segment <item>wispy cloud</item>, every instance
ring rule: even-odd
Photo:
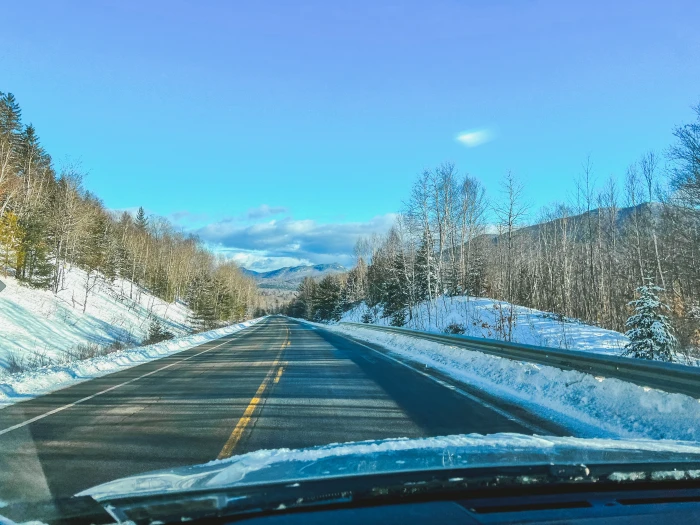
[[[260,219],[289,212],[286,207],[272,207],[266,204],[263,204],[255,208],[251,208],[247,211],[246,216],[247,220],[253,220]]]
[[[465,131],[460,133],[456,136],[456,140],[466,146],[471,148],[476,147],[491,141],[496,137],[493,131],[486,129],[477,130]]]
[[[210,219],[209,215],[205,213],[193,213],[189,211],[185,210],[176,211],[168,215],[167,218],[173,222],[178,223],[200,223],[209,219]]]

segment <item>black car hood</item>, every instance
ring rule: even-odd
[[[205,464],[152,472],[116,480],[82,491],[79,496],[90,496],[99,501],[115,498],[173,493],[273,483],[291,483],[311,479],[430,470],[528,465],[643,464],[682,464],[700,462],[700,443],[651,440],[592,439],[532,436],[504,433],[485,436],[472,434],[418,439],[394,439],[336,444],[296,450],[285,449],[261,450]],[[683,476],[700,479],[700,470],[683,471]],[[621,469],[621,479],[635,474]],[[660,476],[675,476],[673,472],[659,472]]]

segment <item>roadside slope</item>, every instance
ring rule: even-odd
[[[554,314],[512,304],[512,317],[510,303],[484,298],[457,296],[453,297],[443,296],[432,302],[424,302],[415,307],[408,318],[404,327],[428,332],[443,333],[449,325],[457,325],[464,330],[463,334],[468,336],[503,340],[507,340],[506,333],[510,330],[511,342],[613,355],[620,355],[628,339],[624,334],[583,323],[577,320],[561,317]],[[383,318],[380,309],[370,309],[363,303],[343,314],[341,321],[356,322],[363,322],[363,316],[370,315],[372,324],[387,326],[391,323],[389,318]]]
[[[181,303],[167,303],[123,279],[116,279],[113,283],[101,282],[90,292],[84,309],[85,289],[85,272],[74,267],[66,273],[64,288],[54,295],[51,291],[35,289],[22,285],[12,277],[1,277],[7,288],[0,293],[0,368],[6,368],[10,355],[28,358],[42,356],[48,360],[61,358],[64,352],[80,344],[91,343],[106,345],[117,341],[128,344],[136,344],[147,337],[151,319],[157,318],[167,330],[178,336],[188,333],[187,320],[191,311]]]
[[[258,322],[263,318],[256,319],[201,333],[184,336],[154,344],[111,353],[107,355],[73,362],[63,365],[53,365],[17,374],[6,375],[0,379],[0,408],[12,404],[56,391],[73,385],[168,356],[238,332]]]

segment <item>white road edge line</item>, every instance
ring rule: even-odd
[[[101,395],[151,375],[215,349],[231,341],[227,340],[213,347],[198,353],[142,375],[117,385],[111,387],[63,406],[57,408],[34,417],[25,421],[6,428],[0,431],[0,436],[25,426],[49,416],[67,409]],[[228,335],[233,335],[245,330],[243,329]]]
[[[510,420],[519,424],[532,431],[543,435],[547,434],[546,430],[523,420],[465,391],[440,379],[435,377],[420,370],[403,361],[368,346],[352,338],[351,341],[372,351],[390,360],[394,361],[435,382],[446,388],[450,389],[471,400],[505,417]],[[335,332],[330,332],[341,336],[345,335]]]

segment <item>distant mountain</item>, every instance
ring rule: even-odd
[[[519,234],[528,233],[536,236],[541,230],[553,226],[558,226],[566,219],[570,234],[574,236],[572,240],[581,240],[586,233],[586,226],[589,219],[596,225],[601,215],[606,227],[609,220],[610,208],[597,208],[585,213],[569,216],[564,219],[560,218],[528,225],[518,229]],[[635,206],[617,208],[614,217],[614,224],[618,232],[623,230],[630,224],[633,214],[636,210],[640,216],[658,218],[662,211],[662,204],[655,202],[646,202]],[[486,241],[494,243],[499,243],[499,234],[491,232],[478,236],[474,241],[481,242]]]
[[[315,279],[320,279],[327,275],[342,273],[348,270],[338,263],[332,263],[330,264],[305,265],[290,267],[286,267],[265,272],[259,272],[242,268],[243,273],[251,277],[256,280],[261,288],[280,289],[287,290],[296,289],[301,281],[306,277],[311,277]]]

